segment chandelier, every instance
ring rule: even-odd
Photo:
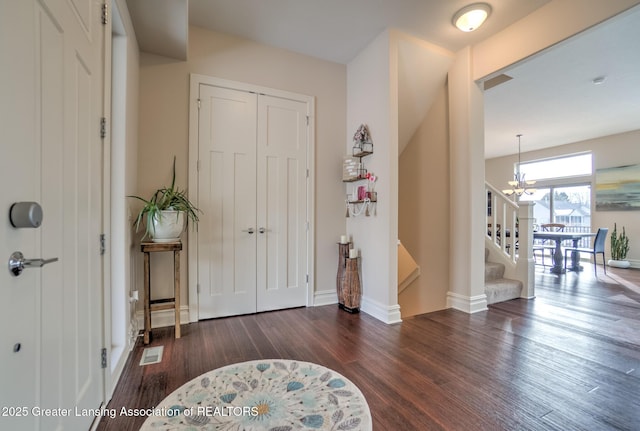
[[[515,195],[519,197],[523,194],[531,195],[538,190],[534,188],[530,188],[537,182],[533,180],[525,181],[525,174],[521,173],[520,168],[520,144],[522,133],[517,135],[518,141],[518,162],[515,175],[513,181],[509,181],[508,183],[511,188],[502,190],[503,193],[508,196]]]

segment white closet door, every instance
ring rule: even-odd
[[[200,164],[198,205],[202,211],[198,231],[199,319],[252,313],[256,311],[256,152],[256,130],[257,94],[211,86],[200,85],[199,155]]]
[[[258,99],[257,167],[258,213],[257,293],[257,311],[272,310],[306,305],[307,289],[306,277],[307,271],[307,215],[306,211],[307,183],[307,103],[262,95]]]
[[[198,230],[198,251],[199,319],[251,313],[306,305],[307,293],[307,154],[308,148],[307,103],[203,84],[200,88],[199,141],[198,205],[203,212]]]

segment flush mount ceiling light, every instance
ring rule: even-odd
[[[464,32],[470,32],[475,30],[481,26],[491,13],[491,6],[486,3],[474,3],[459,10],[453,17],[452,24]]]

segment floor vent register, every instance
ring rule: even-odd
[[[140,362],[140,366],[148,365],[153,364],[160,363],[162,359],[163,351],[163,346],[158,346],[154,347],[145,348]]]

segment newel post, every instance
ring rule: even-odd
[[[516,269],[518,275],[518,279],[523,281],[522,298],[531,299],[535,297],[535,264],[532,247],[533,245],[533,227],[535,220],[533,216],[533,210],[535,203],[527,201],[518,202],[519,207],[518,214],[518,240],[519,244],[518,251],[519,254]]]

